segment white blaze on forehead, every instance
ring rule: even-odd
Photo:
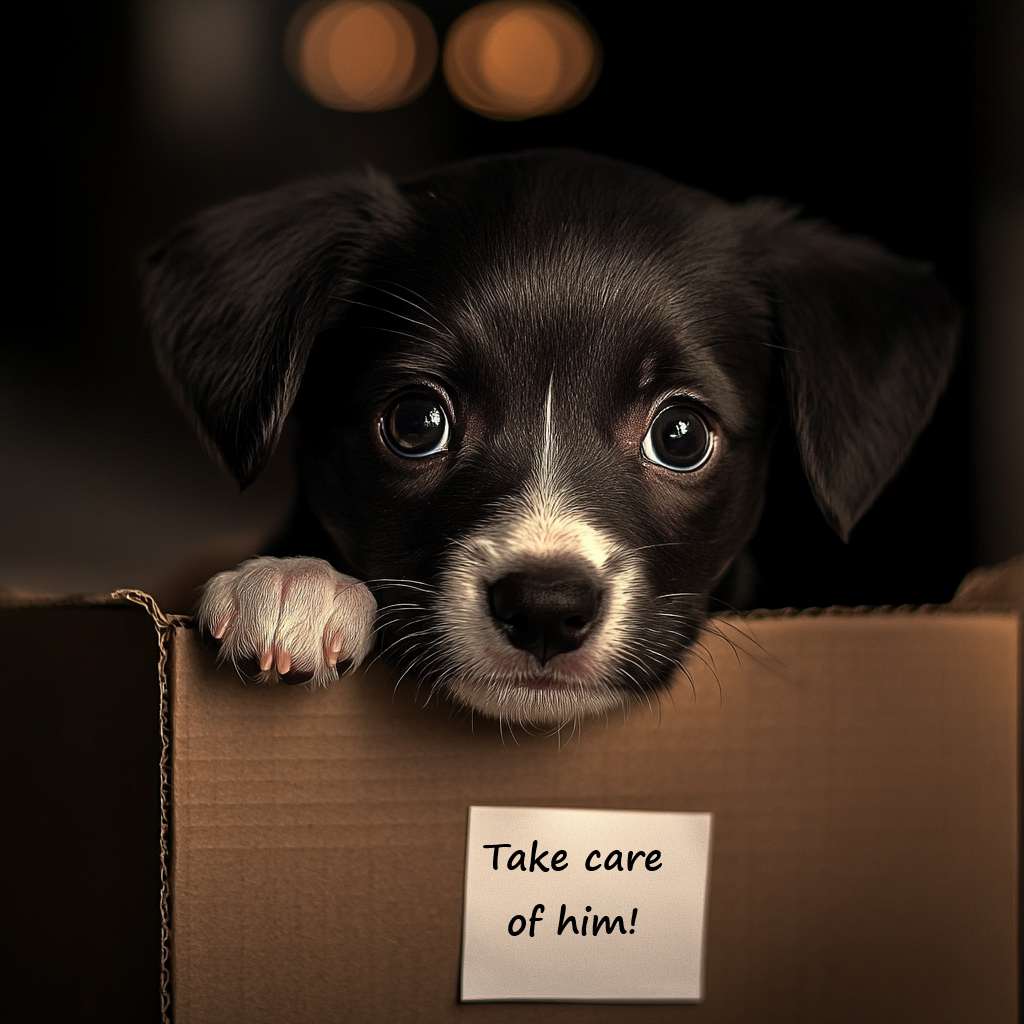
[[[541,458],[540,475],[542,482],[550,478],[550,471],[552,440],[552,412],[553,372],[549,382],[546,398],[545,407],[544,438]]]
[[[509,510],[496,518],[490,526],[467,538],[461,550],[479,565],[503,574],[531,561],[570,558],[588,563],[599,574],[606,570],[611,559],[624,554],[624,548],[604,531],[593,526],[574,509],[572,496],[567,487],[560,486],[553,423],[553,374],[546,393],[540,448],[533,472],[523,492],[511,500]],[[500,577],[488,574],[487,584]]]

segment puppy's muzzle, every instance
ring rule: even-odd
[[[492,617],[512,645],[531,654],[543,665],[559,654],[579,649],[600,617],[603,592],[590,575],[574,565],[554,562],[525,571],[510,572],[494,582],[488,589],[489,609]]]
[[[638,646],[633,632],[643,580],[641,563],[610,534],[571,510],[561,495],[551,490],[526,494],[521,505],[489,521],[454,546],[440,583],[437,607],[440,649],[446,662],[444,680],[454,698],[478,712],[512,723],[559,726],[585,715],[605,713],[629,700],[621,682],[630,652]]]

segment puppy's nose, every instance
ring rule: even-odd
[[[574,650],[582,644],[600,610],[600,592],[592,579],[580,572],[553,566],[528,572],[513,572],[499,579],[489,589],[491,613],[513,645],[532,654],[543,664],[559,653]]]

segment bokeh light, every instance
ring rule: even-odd
[[[476,112],[495,119],[518,120],[563,111],[581,102],[591,90],[600,72],[600,45],[594,32],[577,13],[550,2],[488,2],[469,10],[454,23],[445,41],[444,73],[450,88],[459,101]]]
[[[300,8],[291,21],[286,38],[286,57],[295,77],[317,101],[332,108],[349,111],[378,111],[395,108],[411,101],[425,88],[436,66],[438,50],[436,35],[428,17],[416,6],[397,0],[386,2],[363,2],[359,0],[341,0],[325,5],[316,2]]]

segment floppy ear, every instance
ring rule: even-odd
[[[760,205],[765,278],[774,300],[777,335],[791,420],[803,466],[815,498],[830,525],[844,540],[902,465],[931,416],[950,376],[956,353],[959,315],[947,293],[926,265],[899,258],[868,239],[841,235],[821,222],[793,221],[793,213],[765,203]]]
[[[208,447],[244,487],[259,474],[272,452],[299,387],[311,346],[333,300],[345,295],[373,243],[397,228],[406,217],[407,205],[390,179],[369,174],[300,183],[226,204],[192,219],[147,256],[145,299],[159,365]]]

